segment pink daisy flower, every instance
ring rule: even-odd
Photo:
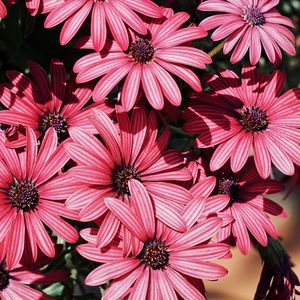
[[[300,166],[300,149],[299,145],[300,135],[300,115],[295,107],[299,98],[300,89],[292,89],[280,94],[285,84],[285,75],[280,71],[276,71],[270,76],[259,75],[254,67],[243,67],[241,81],[235,73],[229,70],[220,71],[220,76],[215,75],[208,78],[207,82],[213,90],[215,94],[202,93],[194,97],[199,102],[194,102],[184,113],[186,121],[183,128],[187,132],[200,135],[196,138],[195,146],[199,148],[207,148],[213,146],[217,146],[210,162],[210,167],[212,171],[220,169],[230,157],[231,169],[237,173],[244,165],[252,147],[254,152],[254,159],[259,175],[263,178],[267,178],[271,171],[271,161],[283,173],[287,175],[293,175],[295,170],[293,162]]]
[[[151,211],[155,211],[155,216],[165,224],[176,230],[185,231],[186,225],[180,213],[184,205],[191,200],[190,192],[174,182],[191,180],[191,175],[183,165],[183,161],[180,154],[174,150],[166,150],[169,140],[170,131],[168,127],[158,135],[158,124],[153,110],[147,118],[145,109],[135,108],[130,118],[121,106],[116,106],[118,125],[118,131],[111,120],[102,112],[94,109],[90,119],[100,135],[102,143],[95,137],[79,129],[71,129],[70,134],[74,142],[66,144],[66,150],[70,156],[78,165],[70,170],[71,175],[86,185],[82,188],[78,187],[76,192],[68,198],[65,204],[68,208],[80,211],[80,221],[91,221],[103,216],[97,239],[97,245],[103,247],[109,244],[119,231],[120,222],[107,208],[104,202],[104,197],[112,197],[119,198],[126,203],[137,205],[142,202]],[[124,254],[129,253],[132,239],[130,234],[126,233],[124,241]]]
[[[293,22],[288,18],[283,16],[274,8],[279,2],[279,0],[235,0],[237,1],[227,0],[223,1],[219,0],[208,0],[203,2],[199,5],[198,10],[205,11],[219,12],[224,13],[211,16],[203,20],[200,24],[207,30],[217,28],[214,32],[211,37],[213,41],[218,41],[226,38],[224,45],[224,54],[228,54],[234,47],[230,60],[231,63],[235,63],[241,60],[249,49],[250,61],[252,65],[256,64],[261,56],[261,51],[263,47],[269,59],[273,63],[277,63],[281,61],[282,57],[281,48],[290,55],[295,55],[295,38],[292,32],[282,25],[294,27]]]
[[[50,263],[49,259],[45,259],[45,257],[39,253],[39,256],[36,262],[28,266],[21,264],[16,264],[14,267],[10,268],[7,267],[2,252],[3,246],[0,242],[0,298],[3,300],[50,300],[54,298],[47,296],[41,292],[32,288],[28,285],[35,284],[49,284],[66,280],[69,276],[68,272],[61,270],[52,270],[46,273],[42,273],[40,269]]]
[[[1,174],[0,187],[0,242],[3,242],[3,252],[6,258],[6,263],[9,269],[19,262],[27,247],[29,247],[34,260],[36,260],[38,247],[47,257],[53,257],[55,253],[54,245],[48,233],[45,228],[44,224],[52,230],[59,236],[66,241],[72,243],[77,241],[78,237],[77,231],[65,221],[61,217],[76,219],[77,213],[67,210],[62,202],[69,191],[73,192],[77,188],[72,178],[65,173],[59,176],[54,177],[68,161],[69,157],[64,150],[63,143],[57,148],[57,136],[54,129],[49,129],[46,133],[39,150],[37,148],[37,139],[32,129],[27,128],[27,132],[26,151],[21,153],[5,147],[3,137],[0,143],[0,170]]]
[[[45,28],[50,28],[64,22],[60,37],[60,42],[63,46],[69,42],[83,25],[91,13],[90,29],[94,49],[98,51],[103,48],[107,40],[108,29],[113,37],[118,43],[122,50],[126,50],[129,45],[128,27],[142,35],[147,35],[147,28],[139,15],[142,15],[153,18],[158,18],[162,16],[162,9],[151,0],[113,0],[107,1],[95,0],[69,0],[59,1],[54,5],[52,0],[42,0],[43,3],[50,7],[51,11],[47,17],[44,24]]]
[[[280,182],[268,179],[263,181],[259,176],[253,162],[253,158],[249,158],[243,169],[236,173],[232,172],[228,165],[216,172],[211,173],[208,169],[206,173],[214,175],[201,180],[190,189],[193,195],[194,199],[202,198],[201,194],[205,188],[210,194],[212,191],[215,196],[206,199],[202,215],[213,215],[217,213],[218,217],[224,218],[223,226],[217,234],[217,241],[235,244],[243,254],[247,254],[250,247],[250,234],[256,239],[258,243],[265,247],[268,242],[268,235],[276,239],[278,236],[276,228],[267,214],[280,217],[286,217],[286,212],[280,205],[266,197],[266,195],[280,192],[284,190],[284,185]],[[223,199],[219,196],[225,196]]]
[[[91,96],[92,90],[92,85],[77,85],[74,81],[74,76],[69,81],[63,65],[64,64],[56,60],[52,60],[51,65],[51,79],[50,83],[46,73],[37,63],[29,63],[29,67],[34,80],[29,79],[26,75],[16,71],[7,71],[6,74],[12,83],[0,85],[0,100],[7,109],[0,111],[0,122],[4,124],[19,126],[28,126],[33,129],[38,138],[42,135],[51,127],[57,131],[59,143],[68,138],[68,132],[71,127],[80,127],[90,132],[95,132],[94,128],[87,118],[92,107],[96,107],[103,110],[110,115],[114,110],[105,103],[85,107]],[[25,129],[21,127],[12,135],[8,136],[8,140],[7,145],[11,147],[19,147],[24,145],[26,141],[25,133]]]
[[[104,201],[112,212],[135,237],[138,242],[137,253],[125,259],[122,255],[122,249],[116,244],[106,249],[97,248],[94,236],[85,230],[82,235],[89,243],[77,246],[78,252],[83,256],[94,261],[104,263],[89,274],[85,280],[86,285],[98,286],[112,280],[102,297],[103,300],[110,299],[122,299],[127,296],[131,299],[187,299],[206,299],[201,290],[202,285],[201,279],[215,280],[224,277],[227,272],[225,268],[209,261],[225,257],[229,252],[229,246],[225,244],[210,243],[212,236],[216,234],[220,228],[222,220],[216,217],[210,218],[201,223],[191,224],[186,233],[179,233],[171,230],[159,222],[148,223],[144,220],[153,220],[150,211],[141,207],[134,211],[123,202],[117,199],[108,198]],[[193,209],[186,209],[184,216],[187,223],[193,216]]]
[[[124,51],[114,44],[112,44],[112,48],[108,48],[99,53],[88,54],[77,61],[73,69],[78,74],[76,79],[78,83],[82,83],[87,82],[101,76],[101,78],[96,85],[93,94],[93,99],[96,103],[100,101],[126,76],[122,90],[121,99],[122,104],[127,111],[131,110],[136,101],[140,85],[141,84],[147,99],[153,108],[160,110],[164,108],[164,96],[173,106],[180,106],[182,98],[180,89],[170,73],[180,78],[186,82],[197,92],[201,91],[201,84],[197,76],[184,65],[197,68],[204,69],[207,64],[211,63],[211,58],[204,52],[194,47],[182,45],[193,40],[201,38],[207,35],[206,31],[200,27],[194,27],[180,28],[189,18],[188,14],[183,12],[174,14],[172,10],[165,9],[165,17],[159,20],[143,21],[148,30],[148,34],[142,37],[133,33],[133,36],[129,48]],[[88,48],[89,43],[81,47]]]

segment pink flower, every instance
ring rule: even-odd
[[[229,246],[225,244],[214,243],[210,242],[212,236],[217,233],[221,225],[221,219],[214,217],[197,224],[192,223],[186,233],[178,233],[165,226],[160,222],[147,222],[152,219],[150,211],[141,207],[135,211],[118,199],[108,198],[104,201],[112,212],[134,236],[136,240],[133,256],[123,258],[122,249],[116,243],[109,248],[99,249],[95,244],[95,238],[92,231],[83,230],[82,235],[89,243],[77,246],[78,252],[83,256],[94,261],[104,263],[89,274],[84,282],[88,285],[99,286],[111,280],[111,285],[105,290],[102,300],[123,298],[128,295],[130,299],[180,299],[206,299],[200,289],[195,287],[195,283],[200,287],[202,279],[214,280],[224,277],[227,272],[225,268],[209,261],[225,257],[229,252]],[[184,217],[187,222],[193,215],[193,210],[187,208]]]
[[[20,260],[27,247],[29,247],[32,254],[33,260],[36,260],[38,247],[47,257],[53,257],[55,253],[53,243],[48,233],[45,228],[44,224],[52,230],[63,239],[71,243],[77,241],[78,237],[77,231],[60,217],[76,219],[77,213],[67,210],[62,202],[66,197],[65,195],[71,190],[73,193],[76,188],[76,182],[65,173],[59,176],[55,176],[61,169],[69,159],[69,157],[64,150],[63,143],[57,148],[57,136],[54,129],[49,129],[46,133],[39,150],[37,148],[37,139],[32,129],[27,128],[26,151],[22,152],[11,149],[5,147],[3,139],[0,142],[0,170],[1,174],[0,195],[0,242],[3,242],[3,252],[6,259],[6,263],[9,269],[16,265]]]
[[[102,247],[107,246],[119,232],[120,222],[107,208],[104,202],[104,197],[114,197],[135,206],[142,203],[160,220],[165,224],[176,230],[185,231],[186,225],[180,213],[184,205],[191,200],[191,193],[176,183],[191,179],[191,174],[182,166],[183,161],[179,153],[173,150],[166,150],[169,140],[170,130],[166,127],[158,136],[158,129],[157,120],[152,110],[147,118],[145,109],[135,108],[130,118],[121,106],[116,107],[118,126],[118,131],[111,120],[102,111],[94,110],[91,116],[91,120],[100,135],[102,143],[95,137],[79,129],[71,129],[70,134],[74,143],[66,143],[66,150],[70,156],[78,165],[70,170],[72,176],[86,185],[82,188],[78,187],[76,192],[66,200],[66,206],[71,209],[80,211],[80,221],[91,221],[103,217],[97,239],[97,245]],[[129,254],[132,241],[131,234],[127,233],[124,242],[124,254]]]
[[[7,15],[7,10],[5,4],[0,0],[0,18],[5,18]]]
[[[107,36],[110,32],[115,40],[117,41],[122,50],[126,50],[129,46],[128,27],[142,35],[147,34],[147,29],[140,16],[141,15],[154,18],[158,18],[162,16],[162,9],[151,0],[113,0],[107,1],[95,0],[71,0],[59,1],[59,3],[54,5],[52,0],[41,0],[48,5],[52,5],[51,10],[45,21],[45,27],[50,28],[64,22],[60,37],[60,43],[63,45],[67,44],[75,35],[85,22],[91,12],[90,29],[94,48],[97,52],[103,48],[107,40]]]
[[[87,82],[96,78],[102,76],[95,87],[93,94],[93,98],[95,102],[101,101],[124,77],[126,78],[122,89],[121,100],[122,104],[127,111],[131,110],[136,101],[140,85],[141,84],[147,99],[153,108],[160,110],[164,108],[164,96],[173,106],[180,106],[182,98],[180,89],[170,73],[180,78],[186,82],[196,91],[201,92],[201,84],[197,76],[184,65],[204,69],[206,64],[211,63],[211,59],[207,54],[200,50],[190,46],[181,46],[184,44],[193,40],[201,38],[207,35],[207,32],[200,27],[194,27],[180,28],[189,18],[188,14],[183,12],[174,14],[172,10],[165,10],[165,17],[159,20],[144,21],[145,27],[146,25],[149,33],[145,36],[140,36],[134,33],[129,48],[124,51],[113,43],[110,49],[108,45],[102,52],[89,54],[78,60],[73,69],[78,74],[76,79],[78,83]],[[81,47],[87,48],[91,45],[89,42]]]
[[[42,135],[51,127],[55,129],[58,135],[59,143],[66,139],[69,135],[68,131],[73,127],[80,127],[91,132],[95,132],[94,128],[87,118],[92,107],[97,107],[103,110],[108,114],[112,113],[113,109],[104,103],[85,107],[91,96],[92,90],[92,85],[77,85],[74,81],[74,77],[68,80],[63,64],[56,60],[52,60],[51,65],[51,79],[50,83],[46,73],[37,63],[28,63],[33,79],[32,81],[25,75],[16,71],[7,71],[6,74],[12,84],[4,84],[0,86],[0,100],[8,109],[0,111],[0,122],[6,124],[18,126],[19,125],[28,126],[34,130],[38,138]],[[7,145],[11,147],[19,147],[24,145],[26,141],[24,128],[21,126],[13,136],[8,136],[8,141]]]
[[[216,75],[209,77],[207,83],[214,89],[214,94],[203,93],[194,97],[199,102],[194,102],[185,112],[186,122],[183,127],[186,132],[200,135],[196,138],[195,145],[199,148],[206,148],[218,145],[210,162],[210,167],[212,171],[219,169],[230,158],[231,167],[234,172],[238,172],[244,165],[253,146],[254,159],[259,175],[265,179],[269,176],[271,169],[271,161],[283,173],[287,175],[293,175],[295,169],[293,163],[300,165],[300,149],[299,145],[300,131],[300,115],[295,107],[300,96],[300,89],[292,89],[280,94],[285,84],[285,75],[280,71],[275,71],[271,76],[259,75],[254,67],[243,67],[241,81],[235,73],[229,70],[220,71],[220,77]]]
[[[231,63],[235,63],[241,60],[249,49],[250,57],[250,61],[253,65],[257,63],[261,56],[261,51],[263,47],[269,59],[273,63],[277,63],[281,61],[282,57],[281,48],[290,55],[295,55],[295,38],[292,32],[282,25],[294,27],[293,22],[288,18],[283,16],[274,8],[279,2],[279,0],[249,0],[238,0],[234,1],[228,0],[223,1],[217,0],[208,0],[203,2],[199,5],[198,9],[202,11],[207,11],[220,12],[225,14],[218,14],[207,18],[199,24],[207,30],[217,28],[214,32],[211,37],[213,41],[218,41],[226,38],[224,45],[224,54],[228,54],[235,46],[235,48],[230,59]]]
[[[60,282],[66,280],[69,276],[68,272],[61,270],[52,270],[46,273],[42,273],[40,269],[49,263],[49,259],[45,259],[45,258],[40,252],[37,262],[28,266],[22,264],[18,264],[11,268],[7,268],[2,252],[3,246],[0,242],[0,298],[3,300],[21,299],[24,300],[50,300],[54,298],[47,296],[39,291],[34,289],[28,285],[33,284],[50,284],[56,282]]]
[[[206,199],[202,215],[213,215],[217,214],[217,216],[223,218],[223,226],[217,234],[217,241],[235,244],[243,254],[247,254],[250,248],[250,237],[249,232],[261,245],[265,247],[268,241],[268,235],[274,238],[278,236],[276,228],[267,214],[269,214],[280,217],[286,217],[286,211],[279,205],[265,196],[267,195],[283,191],[284,187],[282,183],[270,179],[262,180],[259,176],[253,162],[253,158],[249,158],[247,162],[242,170],[236,173],[232,172],[228,165],[216,172],[211,173],[208,169],[207,173],[213,175],[201,180],[190,189],[195,200],[202,201],[202,195],[203,191],[216,195]]]

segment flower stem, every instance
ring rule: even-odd
[[[211,57],[212,57],[222,50],[224,46],[224,41],[222,42],[218,45],[212,50],[207,54]]]

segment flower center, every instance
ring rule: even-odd
[[[61,142],[66,139],[68,138],[68,128],[69,126],[65,118],[60,115],[59,113],[55,113],[47,112],[42,115],[40,122],[40,130],[44,133],[51,127],[53,127],[57,133],[59,142]]]
[[[7,271],[5,270],[4,263],[0,263],[0,292],[4,290],[9,284],[9,275]]]
[[[140,180],[140,178],[137,173],[136,169],[135,169],[131,166],[127,166],[129,167],[117,167],[113,172],[113,176],[112,174],[113,180],[113,185],[115,189],[119,194],[120,195],[130,195],[130,193],[128,185],[128,181],[131,179],[135,179]]]
[[[251,132],[257,132],[266,130],[268,126],[268,118],[266,112],[262,110],[258,107],[253,106],[251,107],[245,107],[241,110],[240,115],[241,113],[241,118],[240,120],[243,127],[247,130]]]
[[[242,10],[242,16],[245,21],[251,26],[259,26],[265,24],[265,18],[264,16],[257,7],[244,7]]]
[[[33,182],[25,180],[19,182],[15,179],[14,183],[11,185],[9,190],[8,191],[9,199],[12,206],[17,208],[17,210],[23,210],[23,212],[28,212],[35,209],[37,205],[39,200],[39,196],[37,188]]]
[[[153,58],[154,54],[154,48],[153,46],[148,39],[141,38],[141,39],[135,41],[130,44],[129,50],[129,54],[135,62],[144,63],[150,62]]]
[[[158,269],[162,269],[168,264],[169,258],[169,253],[166,246],[164,242],[157,240],[153,240],[155,241],[149,241],[145,243],[143,248],[138,257],[141,259],[142,263],[156,270]]]
[[[218,194],[226,195],[230,196],[231,202],[232,202],[237,198],[240,187],[236,180],[232,178],[222,178],[218,180],[217,191]]]

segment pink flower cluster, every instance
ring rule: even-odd
[[[0,85],[0,100],[5,108],[0,111],[1,134],[0,143],[0,299],[49,299],[25,284],[48,283],[65,279],[69,275],[60,270],[42,274],[39,269],[57,254],[53,233],[69,244],[77,242],[80,236],[86,241],[75,248],[84,258],[101,264],[89,273],[85,280],[86,285],[97,286],[110,282],[101,299],[205,299],[204,280],[217,280],[228,274],[224,267],[211,261],[231,258],[230,247],[236,245],[243,254],[247,254],[252,242],[267,247],[269,237],[277,240],[278,232],[269,216],[286,217],[285,209],[267,196],[285,190],[282,183],[270,178],[272,166],[288,176],[295,174],[295,164],[300,166],[300,88],[284,91],[285,74],[277,69],[271,75],[261,74],[256,66],[262,54],[262,45],[271,63],[278,64],[282,58],[281,49],[291,55],[295,54],[295,37],[284,25],[292,27],[293,23],[274,8],[279,1],[251,0],[206,0],[199,5],[198,10],[225,13],[208,17],[199,24],[186,25],[190,14],[159,6],[150,0],[117,0],[105,1],[83,0],[41,0],[25,2],[31,14],[47,14],[44,26],[48,28],[63,24],[59,41],[63,46],[80,33],[80,28],[90,21],[90,36],[76,39],[76,48],[92,50],[74,64],[71,74],[67,73],[62,62],[55,59],[51,62],[50,75],[37,63],[29,62],[30,76],[13,70],[5,72],[9,81]],[[192,43],[207,36],[207,30],[214,29],[212,41],[224,40],[224,54],[232,51],[231,64],[240,61],[249,49],[250,64],[245,64],[240,75],[230,70],[222,70],[199,79],[199,70],[212,63],[212,57]],[[181,125],[184,132],[195,136],[192,151],[182,152],[169,145],[174,133],[169,125],[169,118]],[[78,230],[64,219],[93,223],[95,227]],[[0,0],[0,18],[6,17],[6,8]],[[184,101],[183,85],[190,90],[188,101]],[[210,88],[202,91],[202,84]],[[292,284],[289,293],[295,293]]]

